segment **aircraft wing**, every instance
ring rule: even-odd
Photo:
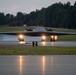
[[[46,35],[44,36],[57,35],[76,35],[76,33],[70,32],[60,32],[52,31],[40,32],[28,31],[24,32],[26,31],[19,31],[15,32],[0,32],[0,34],[9,35],[17,35],[22,34],[26,36],[39,36]]]

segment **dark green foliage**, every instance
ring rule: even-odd
[[[5,18],[4,13],[0,13],[0,25],[6,24],[5,23]]]
[[[58,3],[56,3],[46,8],[42,8],[41,10],[38,10],[30,12],[30,14],[26,14],[21,12],[18,12],[16,16],[9,14],[9,13],[5,15],[4,13],[0,13],[0,25],[4,25],[17,26],[21,26],[25,24],[29,26],[44,26],[48,27],[63,28],[76,29],[76,1],[73,6],[72,4],[71,6],[70,2],[65,3],[67,4],[63,4],[60,2]]]

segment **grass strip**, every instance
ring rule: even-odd
[[[0,47],[0,55],[76,55],[76,47],[52,47],[46,46],[48,47]]]

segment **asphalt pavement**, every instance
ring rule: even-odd
[[[58,46],[71,47],[76,47],[76,41],[57,41],[55,42],[38,42],[38,46]],[[28,42],[23,44],[21,44],[17,41],[0,41],[0,46],[32,46],[32,42]]]

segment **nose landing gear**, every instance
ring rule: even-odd
[[[37,47],[38,46],[38,42],[37,41],[33,41],[32,44],[33,48],[35,45]]]

